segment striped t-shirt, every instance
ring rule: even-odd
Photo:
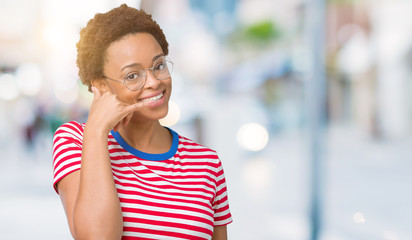
[[[226,225],[233,221],[229,208],[225,178],[222,165],[215,151],[196,143],[189,139],[181,136],[169,128],[173,136],[173,142],[169,151],[162,154],[151,154],[142,152],[128,145],[122,138],[118,132],[111,131],[108,136],[108,146],[113,175],[121,205],[124,225],[122,240],[141,239],[211,239],[214,226]],[[55,133],[53,143],[53,156],[54,186],[56,190],[56,184],[67,175],[80,169],[84,125],[73,121],[59,127]]]

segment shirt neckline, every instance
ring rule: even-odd
[[[167,152],[159,154],[155,154],[143,152],[131,146],[123,139],[119,133],[112,130],[111,131],[112,136],[113,136],[117,143],[127,151],[137,157],[145,160],[156,161],[161,161],[169,159],[174,156],[177,151],[178,147],[179,137],[177,133],[171,129],[166,127],[170,132],[172,135],[172,139],[173,137],[171,148]]]

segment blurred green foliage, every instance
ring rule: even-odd
[[[242,25],[237,28],[231,35],[228,39],[230,47],[237,49],[242,48],[246,45],[252,48],[264,49],[266,46],[270,46],[282,36],[282,32],[276,23],[271,20],[264,20],[248,25]]]
[[[274,39],[280,36],[280,32],[277,26],[271,21],[261,21],[263,22],[258,22],[249,26],[245,29],[245,36],[251,40],[264,41],[269,41]]]

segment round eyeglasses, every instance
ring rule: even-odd
[[[164,80],[170,77],[173,70],[173,63],[170,59],[165,56],[161,56],[156,60],[151,68],[145,69],[136,67],[127,73],[124,77],[123,81],[117,80],[104,76],[103,78],[124,84],[129,90],[136,91],[141,89],[145,85],[147,77],[146,71],[148,70],[152,71],[153,76],[158,80]]]

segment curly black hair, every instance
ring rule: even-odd
[[[166,56],[168,53],[168,43],[162,29],[152,18],[152,16],[143,10],[139,10],[128,6],[125,4],[124,4],[103,14],[99,13],[94,16],[80,32],[80,39],[77,45],[77,65],[79,69],[79,76],[83,84],[88,86],[90,92],[91,90],[91,81],[102,77],[105,63],[106,51],[110,44],[129,34],[143,32],[151,34],[157,41],[161,47]]]

